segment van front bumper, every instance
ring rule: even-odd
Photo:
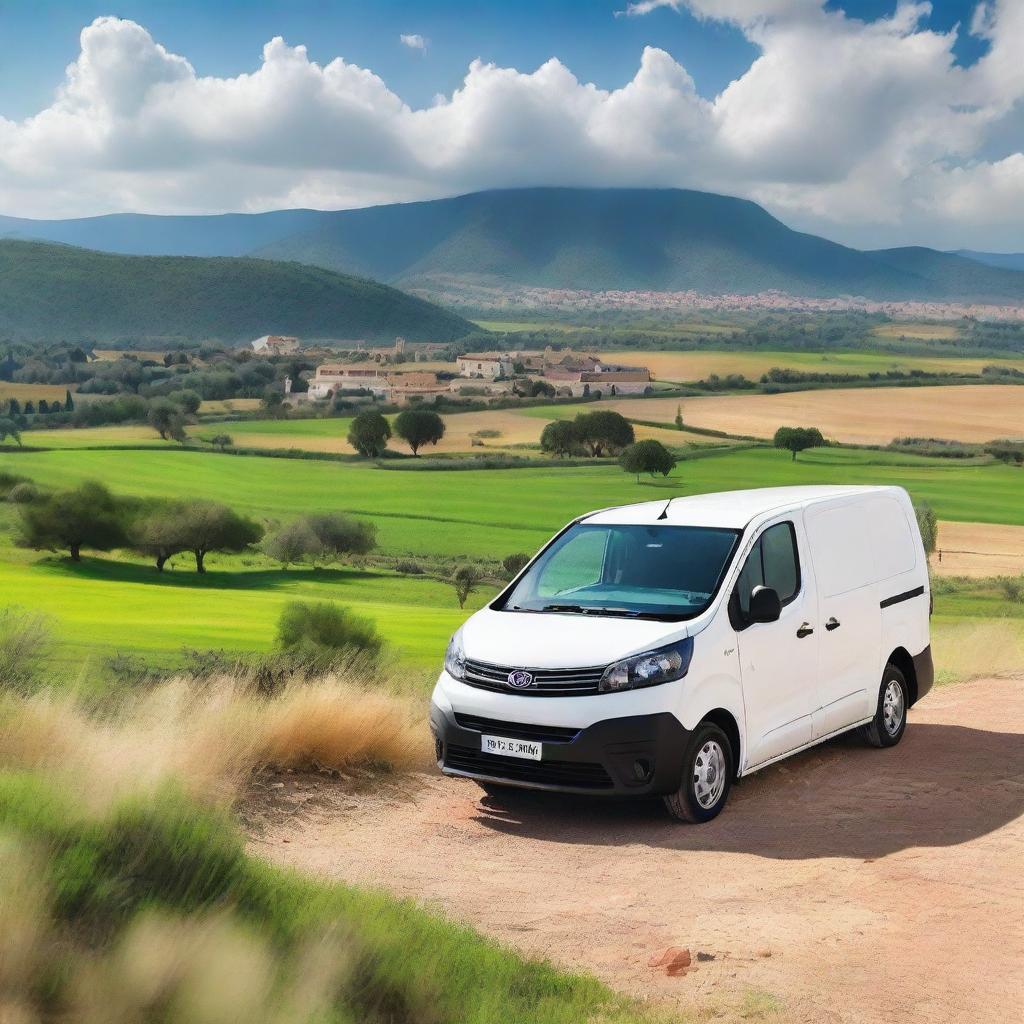
[[[576,732],[562,727],[546,727],[483,719],[432,705],[430,719],[438,766],[444,774],[525,788],[570,793],[621,796],[643,796],[664,795],[677,791],[681,783],[682,760],[688,732],[671,712],[602,720]],[[542,759],[538,761],[483,753],[480,740],[483,734],[542,742]]]

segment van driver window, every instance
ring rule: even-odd
[[[762,585],[776,590],[783,605],[794,596],[799,588],[799,567],[794,532],[791,523],[780,523],[766,530],[754,545],[740,574],[738,582],[738,599],[741,612],[746,615],[749,610],[749,598],[754,587]]]

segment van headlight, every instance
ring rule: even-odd
[[[599,683],[599,692],[613,692],[657,685],[679,679],[686,675],[692,658],[693,648],[693,639],[688,637],[679,642],[614,663],[607,668]]]
[[[450,640],[445,656],[444,663],[445,670],[453,679],[462,680],[465,676],[465,654],[462,646],[461,633],[457,632]]]

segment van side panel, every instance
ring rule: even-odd
[[[879,683],[886,661],[895,649],[904,648],[914,659],[927,649],[929,595],[926,558],[909,496],[901,488],[814,505],[805,514],[819,586],[820,618],[825,631],[821,649],[821,705],[815,719],[815,736],[825,735],[873,714]]]

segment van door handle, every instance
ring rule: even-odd
[[[840,627],[841,623],[834,616],[829,618],[825,624],[826,631],[832,631]]]
[[[809,635],[811,635],[814,631],[808,622],[804,622],[795,633],[798,638],[804,638]]]

